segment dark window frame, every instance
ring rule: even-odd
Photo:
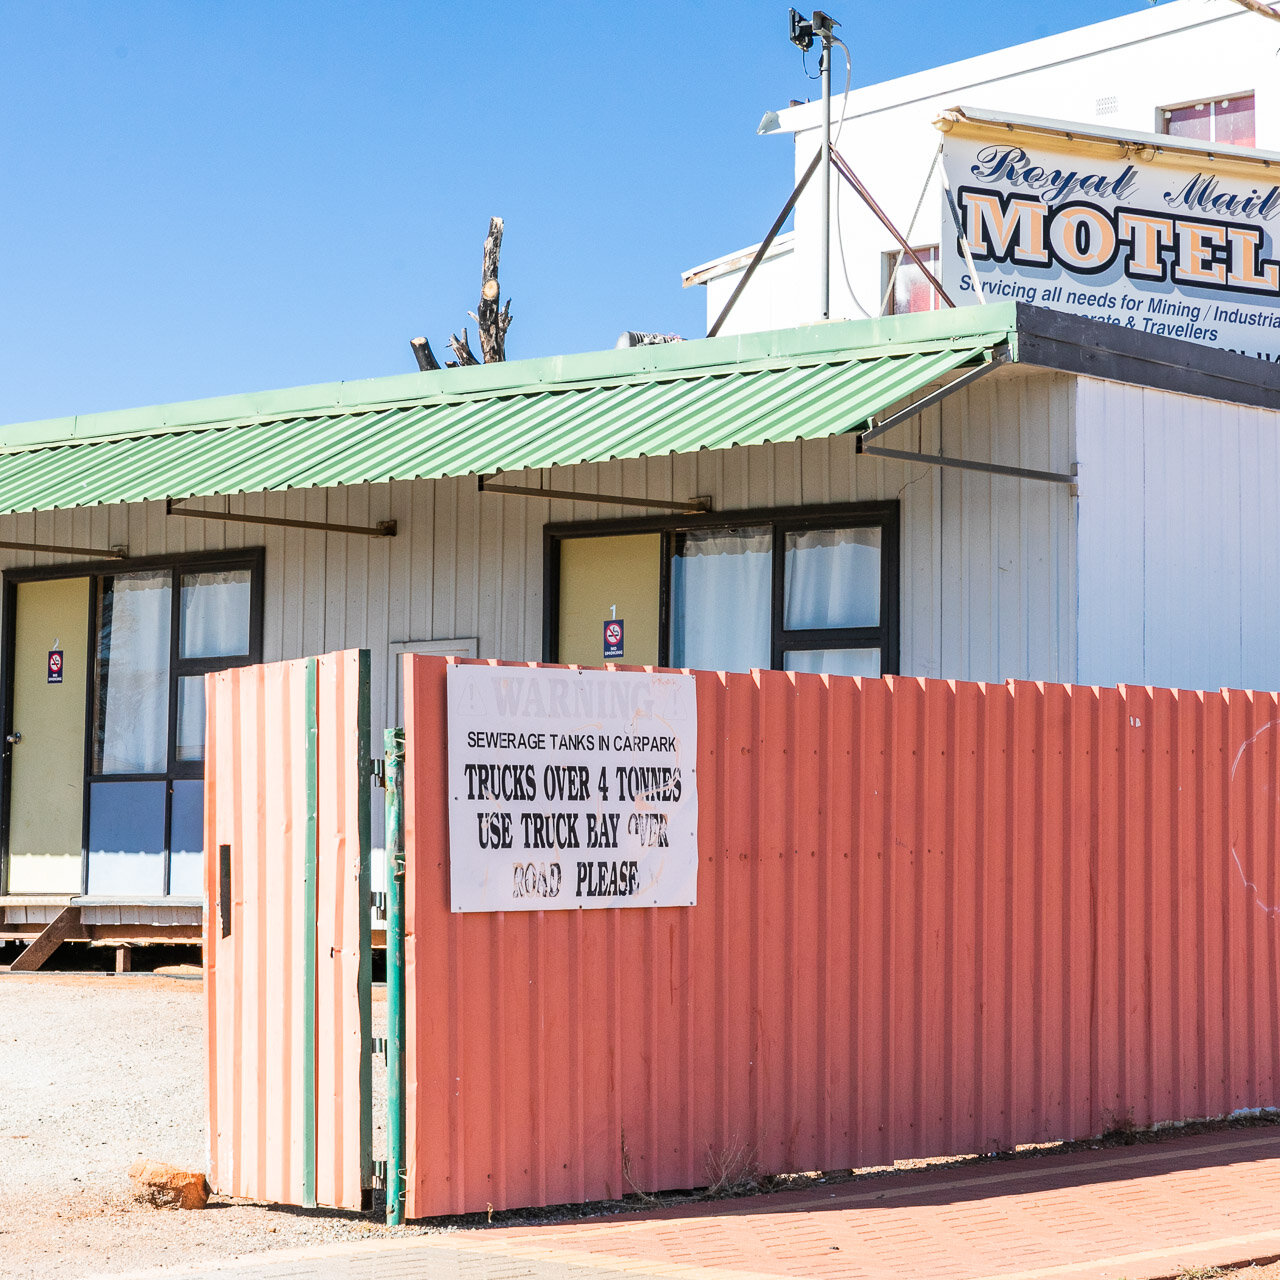
[[[221,551],[184,553],[2,570],[0,577],[3,605],[3,631],[0,637],[0,719],[5,737],[12,733],[12,685],[15,659],[17,586],[24,582],[86,577],[91,580],[87,623],[89,672],[86,679],[81,854],[81,894],[88,893],[88,862],[90,785],[96,782],[162,781],[166,784],[163,894],[169,896],[173,782],[204,779],[204,761],[178,761],[176,755],[177,707],[177,681],[180,675],[194,675],[262,662],[265,588],[265,547],[253,547]],[[163,773],[131,774],[97,773],[93,770],[99,593],[103,579],[148,570],[169,570],[171,577],[169,690],[166,767]],[[178,656],[182,574],[244,568],[250,571],[249,655],[213,659],[183,659]],[[0,894],[7,893],[11,779],[6,755],[0,780]]]
[[[670,666],[670,619],[671,569],[677,535],[688,532],[768,527],[772,535],[771,629],[771,668],[781,670],[784,654],[791,650],[877,647],[881,652],[881,674],[896,674],[899,669],[900,567],[900,507],[895,501],[758,509],[701,515],[554,523],[544,526],[543,662],[559,662],[560,545],[568,539],[657,532],[662,534],[659,615],[659,666]],[[880,625],[873,628],[848,628],[789,630],[784,629],[785,535],[793,531],[874,526],[881,530],[881,584]]]

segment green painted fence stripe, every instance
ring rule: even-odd
[[[306,666],[304,709],[305,729],[306,819],[303,884],[303,935],[304,941],[303,1014],[304,1040],[302,1061],[304,1102],[303,1135],[304,1154],[303,1199],[305,1207],[316,1207],[316,1018],[318,919],[317,890],[318,834],[318,661],[310,658]]]
[[[404,829],[403,825],[405,730],[398,727],[384,731],[385,752],[387,897],[386,951],[387,979],[387,1078],[388,1082],[387,1133],[386,1221],[396,1226],[404,1221],[406,1191],[405,1144],[405,1004]]]
[[[370,865],[372,764],[371,758],[371,654],[369,649],[360,649],[359,657],[357,773],[359,861],[359,889],[356,906],[359,928],[358,996],[361,1040],[360,1075],[360,1164],[362,1189],[372,1186],[372,1014],[371,1010],[372,952],[370,908],[371,898],[371,869]]]

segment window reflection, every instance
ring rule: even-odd
[[[204,757],[206,709],[205,698],[205,676],[181,676],[178,681],[178,699],[177,734],[175,747],[176,759],[181,762],[202,761]]]
[[[169,894],[183,896],[200,896],[203,888],[203,808],[204,782],[198,780],[177,780],[172,783]]]
[[[167,784],[162,780],[150,781],[98,782],[91,783],[89,800],[88,887],[90,893],[101,893],[157,896],[164,894],[165,809]]]
[[[1251,93],[1229,98],[1209,100],[1199,103],[1165,109],[1162,113],[1163,130],[1166,134],[1199,141],[1250,147],[1255,146],[1255,96]]]

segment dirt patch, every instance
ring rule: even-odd
[[[1228,1268],[1214,1267],[1193,1267],[1180,1270],[1164,1280],[1238,1280],[1280,1280],[1280,1261],[1268,1260]]]
[[[128,1178],[128,1167],[142,1156],[196,1169],[207,1169],[202,983],[191,975],[60,973],[0,976],[0,1277],[69,1277],[150,1267],[205,1264],[277,1248],[319,1245],[390,1234],[420,1234],[433,1228],[421,1225],[392,1230],[372,1216],[290,1209],[212,1198],[207,1209],[191,1213],[136,1204]],[[381,991],[374,991],[375,1035],[386,1010]],[[375,1114],[383,1096],[384,1073],[375,1070]],[[375,1132],[375,1153],[386,1139]]]

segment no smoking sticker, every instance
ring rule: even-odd
[[[606,661],[623,658],[624,648],[624,625],[622,620],[615,619],[605,621],[603,631],[603,656]]]
[[[61,684],[63,680],[63,650],[55,649],[48,652],[48,670],[47,683],[52,684]]]

